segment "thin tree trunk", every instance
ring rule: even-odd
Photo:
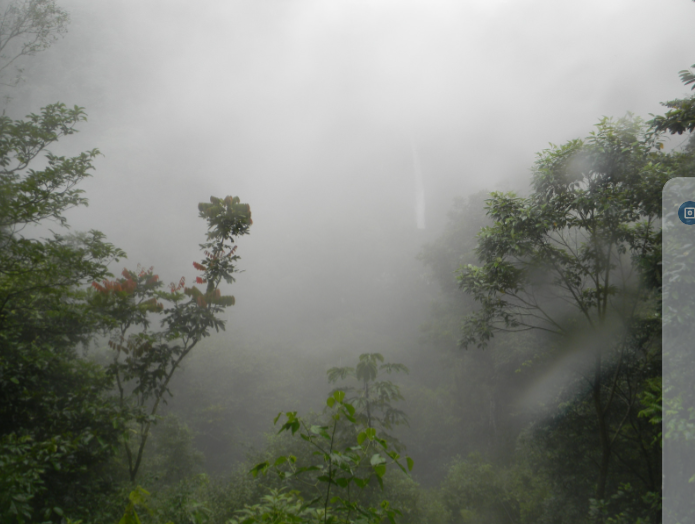
[[[183,359],[193,348],[197,344],[198,340],[195,340],[179,357],[175,362],[159,391],[149,417],[153,417],[157,414],[158,407],[162,397],[166,393],[167,387],[172,377],[178,366]],[[144,431],[140,435],[141,439],[136,460],[134,467],[130,471],[130,476],[131,482],[134,482],[140,466],[143,454],[148,437],[151,424],[151,419],[146,423]]]

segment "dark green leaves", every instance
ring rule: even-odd
[[[218,286],[223,278],[228,284],[234,281],[233,274],[237,272],[235,263],[240,257],[235,254],[234,237],[248,234],[249,229],[252,223],[250,207],[247,203],[243,205],[238,197],[227,196],[224,200],[212,196],[209,203],[202,203],[198,205],[200,217],[206,219],[208,224],[207,243],[200,244],[206,255],[204,260],[193,265],[204,273],[202,280],[207,282],[207,293],[212,293]]]
[[[464,320],[462,346],[485,346],[496,331],[538,329],[557,334],[565,334],[569,328],[565,320],[569,317],[568,303],[579,312],[583,322],[590,326],[604,321],[611,307],[619,308],[627,284],[620,286],[615,283],[621,278],[619,269],[655,249],[653,230],[660,211],[656,199],[670,171],[667,160],[650,138],[643,137],[643,123],[629,116],[616,121],[604,117],[585,141],[573,140],[562,146],[553,146],[541,153],[536,163],[533,183],[534,193],[525,198],[503,193],[491,193],[486,210],[495,223],[480,232],[477,251],[481,264],[463,266],[459,271],[458,280],[461,288],[475,298],[481,307]]]
[[[86,205],[87,200],[80,196],[83,192],[74,186],[90,175],[89,171],[93,168],[92,161],[100,153],[95,149],[72,158],[55,156],[46,150],[47,146],[62,137],[76,132],[75,124],[86,119],[83,109],[76,106],[71,110],[63,104],[53,104],[43,108],[40,115],[30,114],[25,121],[18,120],[14,121],[4,116],[0,117],[0,198],[3,204],[0,208],[0,227],[11,227],[17,224],[37,223],[50,217],[65,225],[64,211],[74,206]],[[46,156],[48,167],[38,171],[27,167],[42,153]]]
[[[357,433],[356,442],[346,446],[337,438],[337,427],[346,425],[354,430],[358,422],[353,417],[356,409],[346,400],[344,391],[335,391],[327,399],[329,425],[308,424],[294,412],[285,413],[286,420],[279,432],[289,431],[293,434],[298,433],[301,438],[312,446],[316,462],[301,466],[294,455],[276,457],[275,461],[263,461],[250,470],[254,477],[260,473],[264,474],[273,469],[281,481],[286,482],[296,478],[307,482],[325,486],[325,496],[308,504],[282,509],[293,514],[303,508],[315,515],[322,515],[322,522],[334,522],[338,515],[341,521],[351,514],[361,514],[370,524],[377,524],[386,518],[391,519],[400,513],[385,502],[379,508],[363,507],[354,497],[355,487],[361,490],[366,488],[373,478],[383,488],[384,477],[389,465],[396,464],[405,474],[413,468],[413,460],[406,456],[406,466],[400,463],[401,456],[389,448],[388,441],[379,437],[375,428],[365,428]],[[240,512],[249,517],[249,522],[266,522],[275,511],[272,507],[254,506]],[[271,500],[278,500],[275,493]],[[279,414],[274,423],[281,418]],[[287,522],[294,521],[288,517]]]
[[[21,232],[27,224],[44,224],[48,220],[66,227],[65,211],[87,203],[77,184],[90,175],[97,149],[73,157],[57,156],[47,148],[62,137],[76,132],[75,126],[86,118],[82,108],[53,104],[21,121],[0,116],[0,300],[0,418],[3,422],[0,432],[0,519],[16,522],[60,516],[65,499],[101,489],[85,480],[113,455],[128,415],[110,399],[113,382],[103,369],[78,357],[75,348],[110,326],[109,320],[91,304],[85,288],[90,282],[107,278],[109,264],[125,256],[123,251],[106,242],[103,234],[97,231],[69,234],[52,233],[45,238],[25,238]]]
[[[663,106],[669,108],[665,115],[655,117],[649,122],[657,133],[668,132],[672,134],[681,134],[685,132],[692,132],[695,128],[695,100],[692,96],[684,99],[678,99],[662,103]],[[695,82],[695,76],[691,70],[682,70],[679,74],[683,83],[689,85]],[[695,89],[694,85],[691,89]]]
[[[334,382],[353,377],[358,382],[356,386],[341,387],[338,391],[347,396],[348,402],[344,404],[351,417],[368,427],[378,425],[386,429],[399,424],[407,424],[407,417],[405,413],[393,407],[393,403],[403,399],[398,385],[390,381],[377,380],[382,373],[408,373],[408,368],[402,364],[396,363],[384,363],[384,357],[379,353],[365,353],[360,356],[356,367],[332,368],[327,371],[329,382]],[[336,402],[329,397],[327,404],[331,408]]]

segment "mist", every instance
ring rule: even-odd
[[[319,410],[329,388],[324,373],[331,366],[349,365],[359,354],[377,352],[412,367],[407,391],[418,396],[421,383],[434,390],[449,384],[462,359],[486,359],[479,356],[452,357],[422,334],[442,287],[418,256],[443,234],[456,201],[484,191],[528,192],[531,169],[540,151],[588,134],[602,116],[619,118],[630,112],[646,120],[664,111],[658,102],[691,96],[676,74],[693,62],[691,36],[695,10],[687,0],[591,0],[579,3],[544,0],[279,1],[60,0],[72,19],[66,36],[24,64],[23,81],[4,111],[16,119],[56,101],[85,108],[89,119],[52,149],[66,155],[97,147],[100,151],[93,176],[81,185],[90,207],[72,209],[66,215],[75,231],[98,229],[129,255],[111,270],[151,266],[164,282],[193,281],[206,226],[198,217],[197,204],[213,197],[238,196],[253,209],[253,227],[237,244],[242,272],[227,290],[237,302],[225,312],[226,331],[211,338],[174,385],[188,391],[207,380],[219,384],[248,376],[232,366],[237,352],[252,360],[260,354],[288,370],[295,365],[304,371],[294,384],[278,386],[277,411],[307,405]],[[548,366],[545,380],[532,385],[513,408],[546,402],[576,363],[572,356]],[[252,431],[235,436],[234,460],[241,460],[257,436],[271,426],[265,413],[248,415]],[[426,480],[434,486],[446,469],[441,464]],[[227,394],[239,395],[257,386],[245,383]],[[686,137],[675,136],[667,148],[682,146]],[[421,398],[416,416],[427,416]],[[201,439],[200,447],[223,449]],[[181,412],[195,412],[192,399]],[[419,366],[425,375],[413,379]]]
[[[370,232],[415,231],[411,142],[418,149],[425,187],[428,232],[441,228],[454,197],[507,183],[525,185],[535,154],[549,145],[584,135],[601,115],[620,117],[629,111],[645,117],[660,110],[658,102],[685,94],[674,73],[689,64],[688,28],[694,14],[688,2],[677,0],[662,2],[585,2],[581,6],[559,2],[195,2],[64,2],[73,19],[68,36],[28,63],[20,113],[58,100],[86,107],[90,120],[65,148],[99,147],[103,154],[94,177],[84,186],[92,205],[70,217],[75,228],[98,227],[130,254],[130,260],[157,267],[176,261],[175,274],[187,271],[201,230],[195,205],[210,195],[237,194],[254,209],[254,237],[241,248],[247,273],[235,289],[240,305],[256,286],[248,280],[296,282],[304,266],[331,258],[330,245],[347,245]]]

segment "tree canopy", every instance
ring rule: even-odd
[[[660,312],[655,287],[646,284],[660,260],[660,190],[673,173],[672,162],[653,135],[647,134],[641,121],[630,116],[616,121],[604,117],[585,140],[574,140],[541,152],[534,168],[533,193],[524,199],[513,194],[491,193],[487,209],[494,223],[480,231],[477,252],[482,265],[462,267],[459,277],[460,286],[474,297],[481,307],[464,320],[462,345],[486,346],[497,331],[541,330],[559,337],[555,352],[578,352],[581,356],[575,374],[585,382],[592,399],[595,431],[600,444],[597,459],[596,500],[605,499],[619,436],[626,435],[626,423],[636,420],[637,390],[628,383],[639,376],[653,377],[659,374]],[[647,469],[656,467],[654,452],[645,455]],[[652,475],[644,488],[658,490],[658,479]]]

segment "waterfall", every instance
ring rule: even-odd
[[[420,161],[419,156],[412,141],[411,140],[411,145],[413,160],[413,170],[415,181],[415,215],[417,228],[421,230],[425,230],[425,203],[424,186]]]

